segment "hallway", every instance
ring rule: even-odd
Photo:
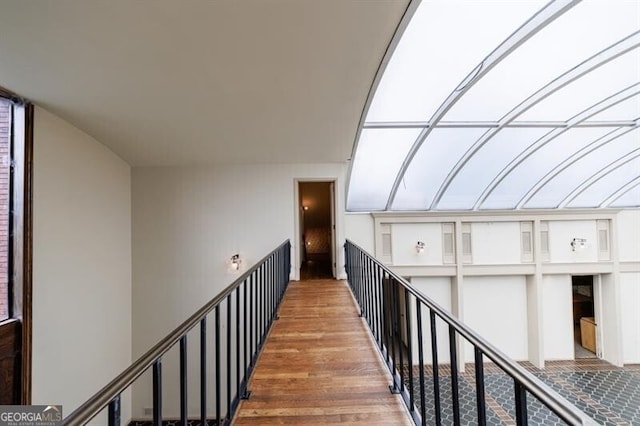
[[[259,360],[249,388],[252,392],[250,399],[241,403],[233,425],[258,425],[281,424],[312,425],[340,424],[395,425],[412,424],[403,403],[397,395],[392,395],[388,389],[391,379],[377,352],[368,330],[358,314],[358,310],[346,282],[329,280],[291,282],[284,299],[280,312],[280,319],[275,323]]]

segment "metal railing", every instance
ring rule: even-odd
[[[440,369],[436,320],[440,320],[448,329],[452,420],[454,425],[461,425],[461,392],[459,380],[459,351],[465,339],[473,348],[474,360],[477,425],[485,425],[487,421],[487,407],[485,395],[484,356],[513,379],[513,405],[517,425],[528,425],[527,394],[533,397],[569,425],[597,425],[596,422],[471,329],[354,243],[347,241],[345,245],[346,270],[350,287],[360,307],[361,315],[367,322],[380,351],[393,377],[392,392],[401,394],[416,425],[427,425],[427,412],[429,412],[429,424],[441,425],[443,418],[440,381],[443,376],[439,374]],[[424,339],[423,312],[429,316],[430,351],[425,351]],[[425,355],[431,356],[431,389],[427,395],[427,379],[425,371]],[[411,299],[415,299],[415,317],[411,315]],[[414,373],[413,365],[418,367],[418,378]],[[434,403],[430,407],[427,403],[426,396]],[[414,364],[415,351],[419,362]],[[415,333],[411,332],[414,323],[416,328]]]
[[[272,323],[277,317],[277,311],[289,283],[290,261],[290,242],[287,240],[243,274],[217,296],[207,303],[97,393],[64,419],[63,425],[85,425],[108,405],[108,426],[120,426],[120,395],[145,372],[152,368],[153,388],[153,426],[162,426],[162,357],[174,346],[179,345],[180,371],[180,425],[187,426],[187,380],[188,376],[187,351],[187,333],[200,325],[200,420],[202,425],[213,424],[207,418],[208,409],[207,392],[209,385],[207,381],[207,322],[209,315],[213,315],[214,324],[215,414],[215,425],[229,425],[241,399],[249,397],[247,384]],[[221,308],[226,304],[226,313],[221,319]],[[232,355],[235,355],[235,362],[232,366]],[[224,394],[226,405],[221,403]],[[226,365],[221,365],[224,356]]]

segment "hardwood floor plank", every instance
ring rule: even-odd
[[[391,394],[388,388],[391,380],[364,322],[358,315],[358,309],[345,282],[329,280],[291,282],[283,301],[279,314],[280,318],[275,324],[267,340],[250,383],[251,398],[241,403],[233,423],[235,425],[322,425],[333,424],[356,425],[413,425],[399,396]]]

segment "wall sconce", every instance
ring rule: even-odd
[[[584,249],[587,240],[583,238],[573,238],[570,244],[572,251],[576,252],[576,248]]]
[[[238,271],[242,262],[242,259],[241,259],[239,254],[235,254],[231,257],[230,264],[230,268],[234,271]]]
[[[422,254],[424,251],[426,246],[424,242],[420,241],[418,241],[415,247],[417,254]]]

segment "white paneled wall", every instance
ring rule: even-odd
[[[640,262],[640,212],[637,210],[624,210],[619,213],[616,218],[617,225],[618,245],[618,250],[620,261],[631,261]]]
[[[420,224],[392,224],[392,257],[394,265],[443,265],[442,246],[442,227],[440,223],[424,223]],[[425,248],[422,253],[418,253],[416,249],[416,245],[418,241],[425,242]]]
[[[599,322],[598,339],[602,358],[618,365],[623,362],[640,362],[640,275],[640,209],[626,210],[523,211],[509,213],[473,212],[452,214],[389,213],[373,214],[376,249],[383,232],[389,234],[393,256],[384,260],[401,275],[407,277],[427,295],[457,313],[466,322],[508,354],[517,359],[539,356],[547,360],[574,359],[573,314],[571,279],[572,275],[593,275],[596,286],[596,318]],[[444,226],[455,231],[453,253],[444,260]],[[424,241],[427,249],[419,255],[415,249],[417,241]],[[573,249],[570,242],[575,238],[586,240]],[[530,355],[527,350],[530,344],[533,351]],[[539,326],[531,328],[539,320]]]
[[[472,256],[474,264],[516,264],[521,262],[521,257],[520,222],[477,222],[471,224],[472,238]]]
[[[375,253],[374,225],[373,218],[368,214],[353,214],[345,214],[345,237],[361,247],[363,249],[371,254]]]
[[[549,242],[550,262],[555,263],[592,262],[598,262],[597,231],[596,220],[576,220],[574,221],[549,221]],[[570,244],[574,238],[582,238],[587,240],[584,247],[578,247],[574,252]]]
[[[422,293],[449,312],[451,312],[451,281],[449,277],[417,277],[411,279],[411,283]],[[436,316],[436,331],[438,347],[438,363],[449,363],[449,349],[448,326]],[[430,364],[432,360],[430,321],[430,317],[429,310],[423,306],[421,309],[423,333],[423,351],[425,363]],[[417,331],[417,319],[415,305],[415,299],[411,298],[411,304],[413,313],[411,326],[413,338],[413,356],[414,364],[417,364],[418,358]]]
[[[528,360],[526,278],[522,276],[487,276],[485,277],[466,277],[464,283],[464,321],[472,328],[487,340],[516,360]],[[468,344],[466,351],[466,360],[469,362],[473,360],[473,348]]]
[[[543,312],[544,342],[544,355],[546,360],[565,360],[574,358],[573,332],[572,289],[570,275],[548,275],[543,278],[543,299],[542,308]]]
[[[622,334],[624,346],[623,355],[625,363],[640,363],[640,273],[622,273],[621,278],[622,327]]]

